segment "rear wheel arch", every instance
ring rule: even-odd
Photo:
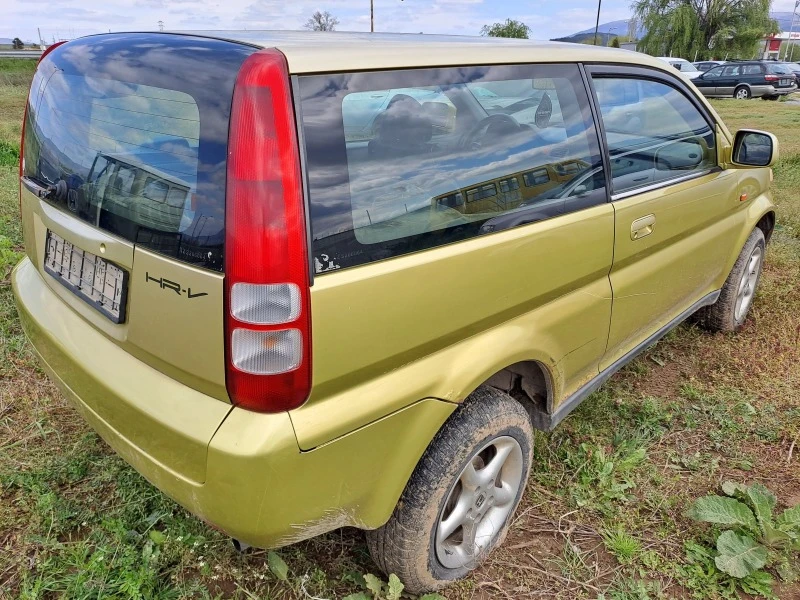
[[[753,94],[752,95],[752,90],[749,85],[745,84],[738,84],[734,90],[733,96],[734,98],[738,98],[738,93],[739,95],[740,90],[744,89],[747,90],[747,98],[752,98]]]
[[[546,424],[549,420],[549,415],[552,411],[554,399],[554,393],[552,377],[547,367],[537,360],[529,360],[515,363],[495,373],[480,385],[498,389],[508,394],[524,407],[530,418],[532,426],[536,429],[546,429]]]

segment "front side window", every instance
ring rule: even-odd
[[[658,81],[636,78],[594,77],[594,85],[601,111],[611,162],[611,171],[614,194],[705,171],[716,166],[716,149],[714,131],[701,113],[690,100],[674,87]],[[618,103],[619,88],[626,89],[626,103]]]
[[[718,78],[722,75],[723,67],[716,67],[710,69],[704,74],[703,78],[706,79]]]
[[[369,263],[547,219],[607,201],[599,147],[584,86],[577,66],[489,66],[303,76],[299,78],[299,93],[306,150],[314,263],[317,273]]]

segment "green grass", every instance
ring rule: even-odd
[[[769,249],[761,290],[746,327],[739,335],[708,335],[686,324],[639,358],[590,398],[552,434],[537,433],[531,481],[508,540],[475,574],[444,591],[446,598],[603,598],[607,600],[653,600],[663,598],[737,598],[737,590],[768,594],[762,582],[737,583],[713,569],[713,528],[691,521],[685,514],[694,499],[717,490],[722,480],[760,481],[777,492],[781,505],[800,503],[800,437],[800,212],[800,110],[787,103],[719,101],[714,104],[730,127],[759,127],[777,132],[783,148],[774,186],[780,226]],[[30,64],[0,60],[0,598],[323,598],[335,598],[366,591],[364,575],[374,571],[360,531],[342,530],[278,551],[288,568],[285,579],[267,552],[235,553],[226,539],[158,492],[115,455],[88,428],[39,370],[24,340],[10,294],[9,273],[24,251],[18,212],[16,156]],[[777,586],[776,597],[791,598],[800,594],[796,583]]]

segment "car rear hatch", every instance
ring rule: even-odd
[[[765,77],[766,82],[776,88],[790,88],[796,85],[796,78],[794,73],[786,63],[767,63],[767,74]]]
[[[27,254],[51,290],[85,322],[136,359],[132,365],[155,369],[211,398],[230,403],[226,389],[224,285],[225,205],[229,123],[235,81],[243,61],[257,49],[246,45],[195,36],[148,33],[92,36],[68,42],[47,53],[36,71],[27,105],[21,174],[21,208]],[[203,423],[183,444],[162,439],[170,434],[154,422],[151,436],[141,434],[150,417],[144,407],[105,405],[91,407],[122,434],[157,459],[170,465],[170,457],[183,454],[180,464],[192,465],[184,475],[203,481],[206,445],[219,423]],[[169,396],[157,400],[168,406]],[[195,426],[187,414],[187,427]]]

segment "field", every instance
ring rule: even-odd
[[[714,104],[731,129],[748,126],[770,130],[780,137],[782,157],[775,171],[775,195],[779,208],[779,226],[770,245],[762,285],[747,325],[739,335],[710,335],[686,323],[612,379],[552,434],[537,434],[535,459],[530,483],[509,539],[473,576],[442,591],[446,599],[537,598],[639,600],[670,598],[800,597],[800,585],[791,582],[791,570],[775,562],[766,574],[736,581],[714,566],[714,529],[687,516],[694,499],[719,490],[722,482],[762,483],[776,494],[779,508],[800,504],[800,241],[800,104],[755,101],[719,101]],[[0,59],[0,598],[163,598],[314,599],[394,597],[388,589],[374,595],[375,579],[363,576],[375,572],[360,531],[343,530],[272,553],[254,550],[239,555],[223,535],[207,527],[154,489],[106,447],[43,376],[26,344],[14,309],[9,280],[10,269],[24,255],[18,215],[17,162],[21,120],[32,62]],[[781,557],[797,560],[797,553],[782,552]]]

